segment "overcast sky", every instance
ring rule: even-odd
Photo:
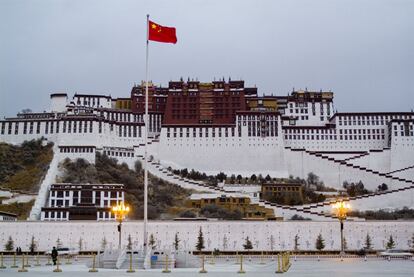
[[[196,78],[201,81],[211,81],[215,78],[243,78],[248,86],[257,86],[260,93],[286,95],[294,88],[307,88],[311,90],[331,90],[335,92],[335,105],[340,112],[351,111],[409,111],[414,108],[414,1],[406,0],[366,0],[340,1],[326,0],[246,1],[200,0],[162,1],[42,0],[34,1],[12,0],[0,0],[0,116],[12,116],[25,107],[39,112],[49,108],[49,94],[53,92],[110,94],[114,97],[128,97],[133,83],[145,80],[145,58],[146,14],[150,14],[152,20],[160,24],[177,28],[178,44],[150,43],[150,79],[156,83],[166,86],[169,80]]]

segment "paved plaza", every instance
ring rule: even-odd
[[[311,276],[326,277],[336,276],[340,277],[355,276],[414,276],[414,261],[397,259],[389,261],[374,257],[368,258],[366,262],[361,258],[346,258],[342,261],[338,258],[322,258],[318,261],[318,257],[310,257],[304,258],[298,257],[297,260],[291,259],[292,264],[288,272],[281,274],[275,274],[276,262],[268,259],[263,265],[257,260],[251,260],[247,259],[243,266],[246,273],[242,275],[237,273],[241,266],[231,261],[229,262],[221,261],[214,264],[206,264],[207,273],[203,274],[199,274],[199,268],[186,268],[172,269],[171,273],[162,273],[162,269],[138,270],[134,273],[127,273],[125,269],[119,270],[105,269],[101,269],[96,273],[89,273],[84,259],[79,260],[70,265],[63,264],[61,273],[51,272],[55,268],[51,266],[31,266],[26,273],[19,273],[15,268],[10,268],[11,260],[7,259],[5,261],[7,268],[0,270],[0,276],[72,276],[70,277],[79,276],[212,276],[216,277],[225,275],[228,276],[274,276],[278,275],[293,276]]]

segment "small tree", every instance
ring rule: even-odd
[[[389,238],[389,239],[386,245],[386,249],[391,249],[395,248],[395,242],[391,234]]]
[[[274,250],[275,240],[273,235],[271,235],[269,239],[270,247],[271,250],[273,251]]]
[[[384,191],[388,190],[388,188],[387,184],[384,183],[378,186],[378,191]]]
[[[56,241],[56,247],[58,248],[62,248],[62,243],[59,237],[58,238]]]
[[[6,251],[13,251],[14,249],[14,242],[11,236],[9,236],[8,241],[6,243],[4,247]]]
[[[101,250],[104,251],[105,251],[107,244],[106,236],[105,238],[104,236],[101,242]]]
[[[412,234],[411,243],[411,247],[414,251],[414,233]]]
[[[245,250],[249,250],[253,249],[253,246],[251,240],[250,242],[248,235],[245,240],[245,245],[244,243],[243,247]]]
[[[324,249],[325,247],[324,239],[323,238],[321,234],[321,232],[317,237],[316,242],[316,246],[315,244],[316,249],[320,251]]]
[[[135,164],[135,170],[138,174],[139,173],[142,171],[142,163],[140,161],[136,161]]]
[[[127,250],[132,250],[132,239],[130,234],[129,233],[127,240],[128,241],[127,245],[126,249],[127,247]]]
[[[344,236],[343,241],[344,250],[347,250],[348,249],[347,242],[346,238]]]
[[[156,242],[155,238],[153,234],[151,234],[149,240],[149,246],[152,247],[150,248],[154,250],[156,247]]]
[[[371,250],[372,248],[372,241],[370,236],[368,232],[365,239],[364,249],[367,250]]]
[[[37,241],[36,243],[35,238],[36,237],[32,236],[31,241],[29,247],[30,253],[34,253],[36,251],[37,247]]]
[[[294,238],[294,250],[297,251],[299,250],[299,244],[300,246],[299,241],[300,238],[297,233]]]
[[[79,251],[82,251],[83,249],[83,239],[81,238],[80,237],[78,243]]]
[[[198,237],[197,240],[196,248],[199,252],[200,251],[205,248],[204,243],[204,239],[202,229],[200,226]]]
[[[178,236],[178,233],[176,233],[175,236],[173,246],[174,244],[174,248],[177,252],[178,251],[179,247],[180,240]]]
[[[226,250],[228,246],[228,239],[226,235],[224,235],[223,238],[223,250]]]

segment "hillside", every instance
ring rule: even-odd
[[[140,163],[138,161],[135,166],[135,171],[128,168],[127,164],[118,164],[116,159],[110,158],[97,152],[95,165],[89,163],[83,159],[78,159],[74,161],[67,159],[61,164],[62,175],[58,181],[60,182],[79,183],[119,183],[125,185],[126,195],[126,202],[131,206],[132,210],[131,218],[136,219],[143,219],[143,171]],[[182,211],[183,204],[186,199],[190,195],[190,191],[164,181],[150,175],[149,180],[148,217],[151,219],[157,219],[165,217],[174,217],[178,212]]]
[[[19,146],[16,146],[4,143],[0,143],[0,188],[23,191],[21,192],[37,192],[38,190],[39,183],[46,173],[53,156],[53,144],[51,143],[44,146],[42,144],[42,140],[32,140],[30,141],[26,141]]]
[[[15,191],[19,192],[18,196],[27,193],[37,193],[39,188],[40,182],[47,172],[50,163],[53,157],[53,144],[51,143],[43,145],[42,140],[33,140],[27,141],[18,146],[8,144],[4,143],[0,143],[0,190],[11,190],[15,196]],[[0,204],[0,210],[17,214],[19,219],[26,219],[28,216],[34,202],[34,200],[27,202],[15,202],[8,204]]]
[[[0,211],[13,213],[17,215],[19,220],[24,220],[28,218],[31,209],[34,203],[34,200],[32,200],[24,203],[14,202],[10,204],[0,204]]]

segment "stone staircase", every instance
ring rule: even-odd
[[[414,167],[414,166],[410,166],[390,173],[385,173],[370,169],[370,168],[365,167],[357,165],[355,165],[345,160],[338,160],[331,157],[327,157],[317,152],[305,150],[306,149],[299,149],[310,155],[316,157],[330,161],[337,164],[344,165],[344,166],[360,170],[377,176],[383,177],[391,181],[396,181],[408,184],[410,185],[402,188],[411,189],[414,184],[414,181],[403,178],[395,177],[397,176],[392,176],[391,174],[396,172],[406,170]]]
[[[351,197],[344,197],[342,201],[349,201],[380,196],[387,194],[399,192],[407,190],[414,189],[414,181],[390,175],[395,172],[384,173],[360,166],[352,164],[350,161],[369,155],[368,151],[360,154],[343,160],[339,160],[314,151],[310,151],[303,149],[291,149],[289,146],[284,149],[295,151],[302,151],[307,154],[316,157],[349,167],[391,180],[402,182],[409,185],[403,187],[392,189],[386,191],[373,193]],[[251,199],[251,204],[257,204],[264,208],[273,209],[276,216],[284,215],[286,219],[294,214],[315,220],[338,220],[334,214],[313,210],[323,207],[330,206],[337,202],[334,200],[310,204],[298,206],[292,206],[282,205],[263,200],[250,198],[248,194],[245,195]],[[232,192],[226,191],[222,188],[207,184],[202,181],[197,181],[182,177],[173,173],[154,160],[148,162],[148,171],[153,175],[159,178],[184,188],[202,192],[206,192],[218,194],[222,194],[228,196],[234,196],[236,192]],[[401,171],[414,168],[414,166],[411,166],[397,171]],[[385,151],[390,149],[387,148],[374,151]],[[138,156],[142,161],[145,157]],[[237,192],[237,195],[244,193]],[[359,220],[357,217],[355,220]]]
[[[190,189],[202,192],[219,193],[228,196],[233,196],[242,194],[244,193],[238,192],[229,192],[219,187],[214,186],[206,184],[202,181],[197,181],[182,177],[174,174],[155,161],[149,161],[148,164],[148,169],[149,173],[159,178],[171,183],[187,189]],[[299,207],[283,205],[278,204],[252,198],[248,194],[244,194],[251,199],[251,204],[258,204],[259,206],[273,210],[276,216],[284,215],[289,218],[295,214],[315,220],[336,220],[336,217],[334,215],[328,214],[321,212],[316,212],[305,209]],[[142,161],[145,158],[140,157]]]

